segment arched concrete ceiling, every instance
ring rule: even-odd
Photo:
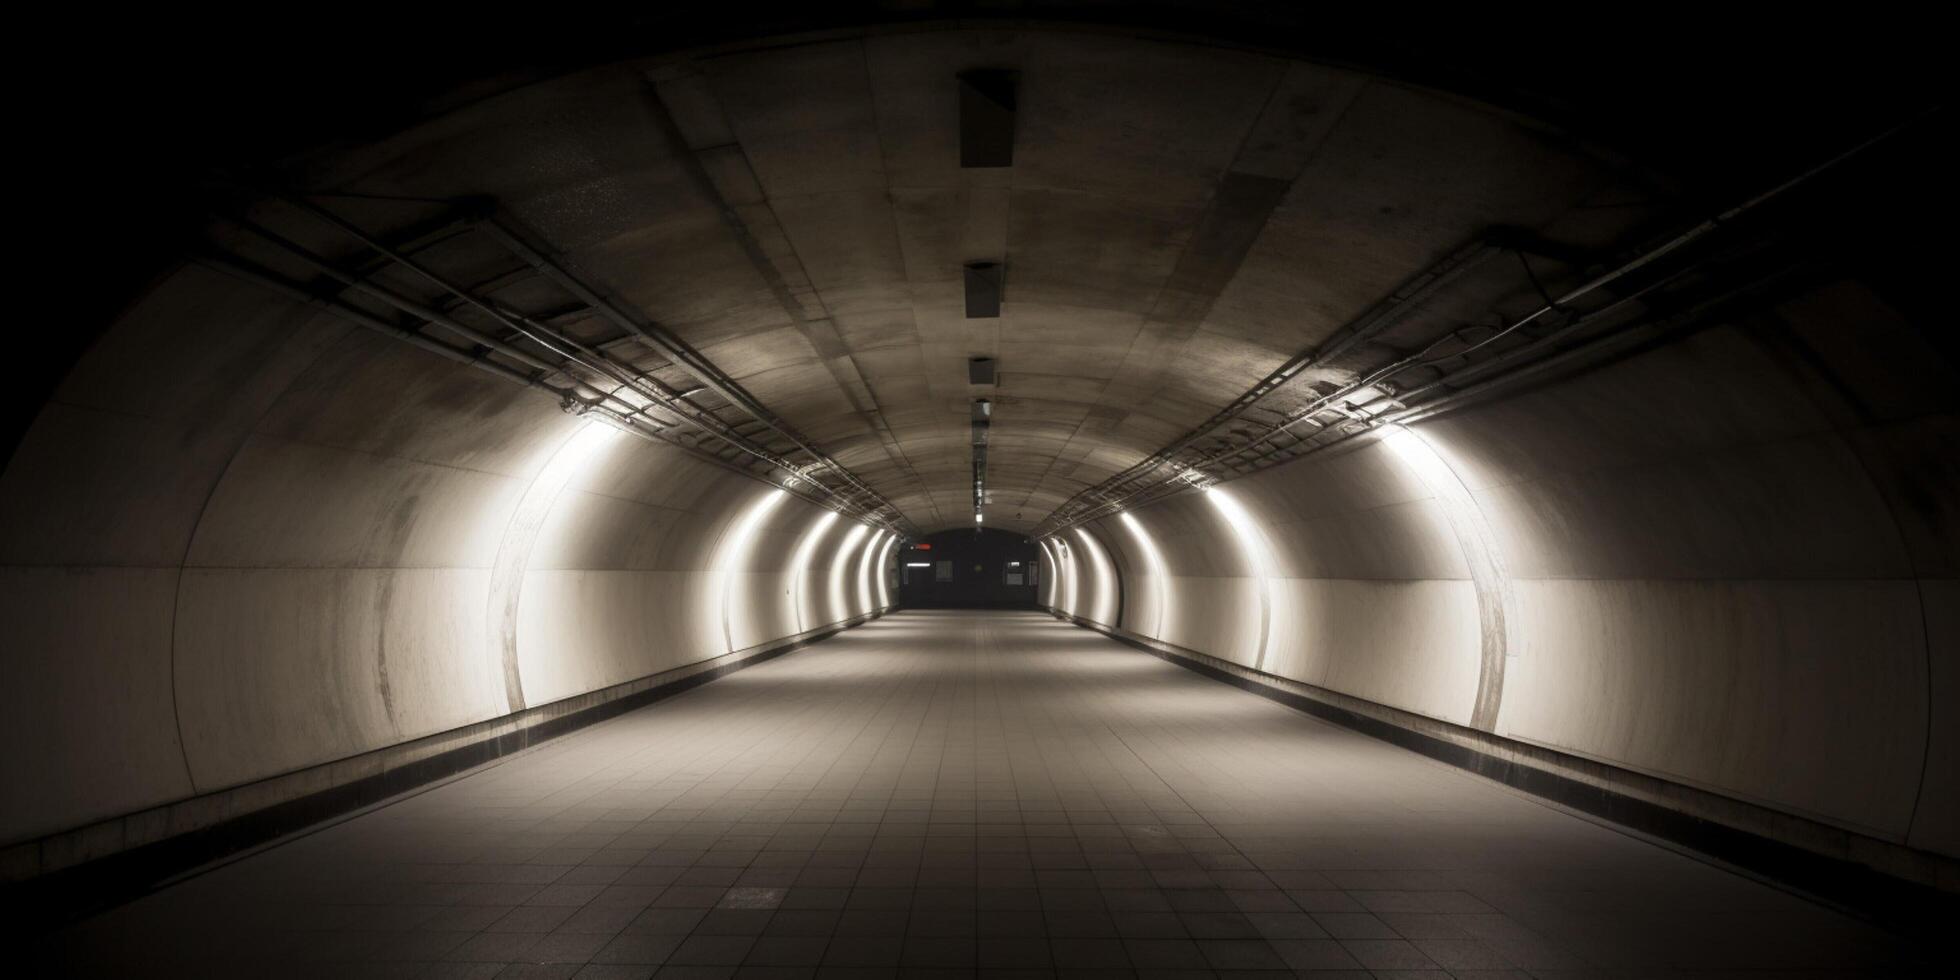
[[[1320,342],[1411,276],[1495,227],[1519,228],[1581,253],[1613,250],[1666,209],[1667,190],[1556,128],[1407,84],[1296,60],[1170,41],[1074,31],[936,29],[744,47],[598,67],[488,98],[364,147],[313,152],[285,164],[276,179],[380,234],[424,220],[439,201],[486,197],[630,306],[694,346],[927,530],[971,522],[970,400],[987,396],[995,405],[988,475],[991,520],[1026,530],[1072,495],[1160,448],[1301,350]],[[961,168],[957,71],[996,67],[1020,73],[1011,167]],[[968,318],[963,311],[962,263],[1001,263],[1005,296],[998,318]],[[967,358],[995,358],[998,386],[969,386]]]
[[[750,5],[506,33],[406,20],[381,33],[333,27],[292,39],[282,87],[279,58],[244,54],[238,63],[271,79],[265,92],[243,95],[224,59],[189,48],[186,75],[209,83],[151,97],[195,102],[221,91],[226,111],[182,110],[187,167],[218,167],[296,145],[314,145],[254,177],[320,194],[440,199],[488,195],[596,281],[699,348],[927,530],[970,520],[969,398],[994,397],[990,520],[1027,529],[1072,495],[1152,452],[1433,262],[1494,226],[1520,227],[1585,256],[1611,255],[1737,187],[1760,186],[1747,146],[1805,147],[1783,108],[1736,114],[1777,72],[1699,107],[1680,95],[1720,70],[1721,57],[1678,58],[1664,78],[1629,86],[1624,56],[1554,54],[1519,32],[1466,54],[1449,31],[1304,30],[1299,9],[1271,4],[1047,5],[1008,13],[1048,21],[952,22],[962,4]],[[1013,167],[960,169],[956,72],[976,66],[1020,72]],[[960,264],[981,259],[1005,265],[1005,304],[998,320],[968,320],[960,313]],[[335,207],[383,235],[427,215],[417,201],[385,205],[342,198]],[[1854,83],[1804,81],[1819,147],[1842,142],[1818,90],[1853,91]],[[998,390],[968,388],[962,361],[971,355],[997,358]],[[301,72],[336,77],[361,59],[380,62],[333,83],[293,84]],[[1670,174],[1662,180],[1618,154],[1630,145]],[[1557,114],[1557,125],[1514,114],[1516,108]],[[1716,127],[1728,142],[1697,152]]]

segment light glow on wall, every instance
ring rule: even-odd
[[[780,488],[771,490],[753,503],[720,543],[714,566],[717,570],[718,605],[721,613],[726,649],[732,652],[760,639],[757,620],[751,601],[736,602],[738,594],[750,600],[749,591],[739,587],[738,578],[747,568],[757,532],[775,508],[788,498],[788,493]]]
[[[887,573],[887,568],[891,561],[891,556],[899,544],[897,533],[891,532],[887,538],[875,564],[874,570],[879,609],[887,609],[891,607],[890,584],[890,577]]]
[[[1153,539],[1139,521],[1128,512],[1123,512],[1118,517],[1144,557],[1152,583],[1152,596],[1153,614],[1148,635],[1168,642],[1169,595],[1169,578],[1166,566]]]
[[[873,608],[873,584],[871,580],[874,559],[882,554],[888,532],[876,529],[861,551],[856,569],[857,612],[861,614],[870,612]]]
[[[807,602],[806,588],[807,570],[816,553],[818,546],[839,518],[838,512],[825,510],[815,523],[805,534],[797,549],[792,563],[791,582],[789,592],[794,609],[794,619],[799,633],[807,629],[804,609]]]
[[[846,586],[851,560],[870,529],[867,525],[854,523],[833,557],[829,576],[830,624],[850,618],[851,614],[848,609]]]
[[[1051,571],[1049,604],[1056,608],[1064,608],[1066,604],[1066,583],[1067,577],[1058,542],[1052,538],[1043,541],[1047,548]]]
[[[492,567],[487,612],[496,654],[503,674],[508,706],[513,712],[525,708],[517,643],[518,613],[523,579],[543,526],[562,490],[616,443],[622,434],[611,426],[588,421],[573,432],[542,462],[509,518],[502,522],[502,532]]]
[[[1059,562],[1063,575],[1063,608],[1071,616],[1079,616],[1078,601],[1077,569],[1072,551],[1065,538],[1058,537],[1053,539],[1059,556]]]
[[[1042,563],[1047,571],[1041,576],[1038,595],[1038,603],[1049,608],[1055,607],[1055,585],[1057,573],[1055,560],[1047,539],[1037,539],[1036,544],[1042,555]]]
[[[1478,689],[1471,715],[1471,727],[1494,731],[1501,704],[1505,658],[1519,654],[1515,599],[1496,536],[1468,486],[1435,443],[1416,430],[1395,424],[1382,431],[1381,442],[1412,471],[1437,500],[1458,541],[1478,597],[1482,643]]]
[[[1238,499],[1222,487],[1215,486],[1204,489],[1205,497],[1221,515],[1231,529],[1250,577],[1255,583],[1260,609],[1260,623],[1257,646],[1251,664],[1256,669],[1263,669],[1273,636],[1284,624],[1275,621],[1284,617],[1284,611],[1276,608],[1274,575],[1279,571],[1279,565],[1270,546],[1257,522]]]
[[[1081,543],[1086,562],[1093,571],[1091,605],[1086,618],[1105,625],[1114,626],[1118,610],[1118,584],[1113,562],[1102,545],[1086,527],[1077,526],[1073,532]]]

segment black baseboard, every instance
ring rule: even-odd
[[[1569,777],[1493,755],[1277,687],[1189,656],[1176,654],[1091,621],[1056,613],[1061,618],[1164,660],[1318,718],[1398,746],[1580,812],[1704,855],[1892,930],[1919,938],[1947,937],[1960,928],[1960,895],[1886,874],[1868,866],[1826,855]]]
[[[897,607],[654,686],[386,770],[188,832],[0,887],[0,931],[16,935],[38,935],[143,896],[183,875],[227,857],[414,790],[550,740],[693,689],[728,674],[802,648],[893,611]]]

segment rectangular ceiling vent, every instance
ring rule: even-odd
[[[1015,121],[1018,73],[1010,70],[992,69],[976,69],[959,73],[961,167],[967,168],[1011,167]]]
[[[1002,299],[1002,268],[998,264],[989,262],[968,263],[964,268],[965,292],[965,314],[967,318],[994,318],[999,317]]]
[[[979,386],[992,386],[996,384],[995,360],[988,357],[971,357],[968,361],[969,384]],[[976,402],[976,414],[983,411],[990,412],[991,404],[983,402]],[[988,405],[986,409],[978,408],[982,404]]]

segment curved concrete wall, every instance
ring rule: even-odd
[[[1854,282],[1833,282],[1786,301],[1747,324],[1715,327],[1540,388],[1512,394],[1239,480],[1071,530],[1043,544],[1060,586],[1043,601],[1083,619],[1355,698],[1632,770],[1924,851],[1960,855],[1960,721],[1957,717],[1960,484],[1950,464],[1957,427],[1939,360],[1878,298]],[[1122,578],[1120,615],[1098,602]],[[1113,556],[1114,573],[1092,557],[1098,546]]]
[[[328,191],[364,228],[401,234],[441,201],[488,198],[634,309],[684,332],[765,402],[916,514],[933,507],[933,480],[962,515],[972,471],[958,266],[976,256],[1015,256],[1009,329],[977,349],[1003,359],[1003,421],[991,437],[992,486],[1027,482],[1029,521],[1075,482],[1116,470],[1491,225],[1539,229],[1576,250],[1610,252],[1644,223],[1654,180],[1601,159],[1563,132],[1398,83],[1271,57],[1138,38],[934,29],[601,68],[479,100],[384,140],[304,154],[280,165],[290,186]],[[1042,601],[1086,620],[1443,723],[1610,764],[1935,853],[1960,854],[1960,485],[1948,363],[1863,286],[1842,281],[1592,371],[1043,541]],[[169,276],[74,368],[0,476],[0,783],[10,790],[0,843],[14,843],[462,729],[844,623],[889,604],[891,539],[685,453],[562,415],[549,400],[194,266]],[[958,166],[950,71],[977,64],[1029,68],[1013,181],[977,183]]]
[[[319,765],[811,632],[879,610],[890,598],[878,580],[894,539],[694,455],[559,412],[551,399],[350,326],[194,266],[166,280],[85,356],[34,424],[0,480],[0,645],[0,784],[10,788],[0,841],[17,842]]]

